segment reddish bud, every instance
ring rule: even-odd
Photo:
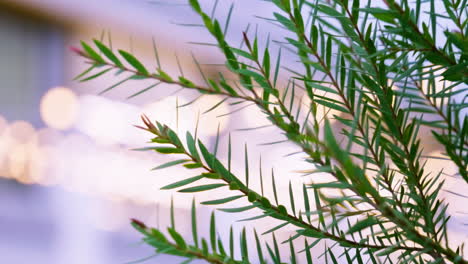
[[[148,131],[153,132],[151,133],[157,134],[158,132],[157,128],[154,126],[146,115],[142,115],[141,118],[143,122],[146,126]]]
[[[250,51],[251,48],[251,45],[246,33],[247,32],[243,32],[243,37],[247,47],[248,47]]]
[[[86,56],[85,52],[74,46],[69,46],[69,50],[77,54],[78,55],[86,57]]]
[[[144,127],[137,125],[132,125],[135,127],[143,130],[150,131],[145,127]]]
[[[135,219],[132,218],[131,221],[134,225],[135,224],[141,228],[146,229],[147,227],[144,223],[139,220]]]

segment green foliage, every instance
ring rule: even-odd
[[[73,49],[92,65],[76,78],[82,81],[91,80],[112,71],[132,74],[102,92],[107,92],[130,80],[155,80],[154,84],[130,96],[136,96],[162,83],[171,84],[209,94],[224,96],[223,100],[206,111],[233,100],[232,104],[250,102],[257,106],[271,123],[283,132],[285,140],[296,144],[307,157],[306,162],[314,165],[314,169],[300,172],[313,178],[313,182],[304,184],[301,194],[294,193],[292,183],[288,183],[289,202],[278,199],[275,173],[271,172],[273,199],[264,194],[262,165],[257,175],[248,168],[252,161],[246,145],[244,149],[245,175],[241,178],[231,172],[231,137],[229,137],[227,166],[217,158],[219,136],[214,151],[210,151],[194,134],[187,133],[183,142],[171,128],[143,117],[143,129],[154,135],[150,146],[142,149],[166,155],[178,155],[179,159],[158,166],[153,169],[181,166],[199,173],[163,187],[185,193],[192,193],[224,188],[226,195],[200,204],[220,206],[238,200],[244,200],[247,206],[217,209],[226,213],[238,213],[254,210],[260,214],[240,221],[251,221],[262,218],[275,218],[280,224],[261,234],[273,236],[265,243],[254,229],[256,256],[252,254],[252,234],[243,229],[235,246],[234,231],[230,229],[229,246],[225,247],[216,230],[215,213],[211,215],[209,243],[197,233],[196,206],[192,202],[192,218],[193,244],[188,243],[176,230],[174,213],[171,207],[171,226],[165,234],[160,230],[147,227],[136,219],[131,223],[144,236],[143,240],[159,253],[186,257],[188,261],[200,258],[212,263],[296,263],[301,255],[309,264],[317,257],[333,263],[468,263],[462,255],[463,245],[449,245],[447,204],[440,197],[445,172],[431,171],[425,166],[433,158],[422,155],[425,138],[420,137],[422,128],[428,128],[444,150],[444,159],[457,167],[462,184],[468,184],[468,120],[466,116],[468,85],[468,9],[466,0],[442,0],[443,10],[436,10],[436,0],[416,2],[387,0],[379,5],[370,0],[365,3],[358,0],[269,0],[277,9],[268,20],[288,31],[283,41],[277,41],[278,53],[271,53],[272,46],[261,47],[257,36],[244,32],[241,37],[243,45],[237,49],[227,42],[226,36],[234,5],[229,10],[225,24],[205,12],[197,0],[189,0],[190,6],[200,17],[204,26],[216,41],[216,45],[225,57],[226,67],[238,80],[231,80],[219,73],[219,78],[207,79],[197,61],[196,63],[207,85],[198,84],[184,76],[171,76],[163,70],[154,44],[157,71],[151,72],[133,54],[119,50],[120,57],[108,46],[95,40],[95,47],[82,41],[83,50]],[[280,251],[275,232],[287,226],[294,226],[296,232],[287,241],[279,241],[289,246],[289,258]],[[298,58],[302,70],[292,70],[282,64],[282,53],[285,49]],[[256,176],[260,178],[261,190],[253,190],[248,183]],[[315,256],[310,251],[325,241],[325,247],[322,256]],[[305,108],[297,99],[298,92],[303,92],[310,103]],[[286,88],[279,81],[284,68],[288,72]],[[331,175],[333,180],[325,182],[319,180],[319,173]],[[330,123],[333,118],[344,128],[337,132]],[[213,183],[193,186],[200,179],[207,179]],[[451,29],[444,28],[442,36],[438,25],[452,25]],[[318,109],[324,109],[325,115],[320,117]],[[235,255],[235,247],[240,248],[240,256]]]

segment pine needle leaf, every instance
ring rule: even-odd
[[[244,197],[244,195],[235,195],[237,196],[233,196],[225,198],[213,200],[203,202],[200,204],[207,205],[215,205],[227,203],[238,199]]]
[[[193,240],[194,242],[196,247],[198,247],[198,240],[197,223],[197,218],[195,202],[195,198],[193,198],[192,203],[191,212],[191,216],[192,222],[191,220],[192,226],[192,232]]]
[[[285,222],[272,228],[268,230],[261,234],[263,235],[271,233],[289,224],[288,222]]]
[[[119,50],[120,55],[132,66],[141,74],[143,75],[147,75],[149,74],[148,72],[141,62],[137,59],[131,54],[123,50]]]
[[[241,248],[241,252],[242,260],[246,262],[248,261],[248,247],[247,243],[246,232],[245,227],[244,227],[241,234],[240,244]]]
[[[179,247],[182,249],[186,249],[187,248],[187,244],[186,243],[182,236],[174,229],[172,228],[168,228],[168,231],[171,236],[174,240],[178,246]]]
[[[292,187],[291,181],[289,181],[289,196],[290,200],[291,208],[293,212],[294,216],[296,216],[296,211],[294,197]]]
[[[264,263],[264,260],[262,248],[258,235],[255,229],[254,228],[254,233],[256,245],[257,250],[258,258],[260,262],[260,263]]]
[[[378,219],[372,216],[370,216],[358,222],[348,229],[347,233],[350,234],[358,232],[373,225],[379,224],[380,222]]]
[[[160,189],[165,190],[167,190],[176,188],[192,183],[201,179],[205,177],[202,175],[198,175],[200,176],[196,176],[179,181],[165,186]]]
[[[105,45],[101,42],[95,39],[94,42],[95,44],[104,55],[118,67],[122,68],[123,66],[123,65],[120,61],[110,49]]]
[[[160,165],[152,169],[153,170],[157,170],[166,168],[191,161],[190,159],[181,159],[179,160],[171,161]]]
[[[247,144],[245,144],[244,147],[244,159],[245,173],[246,183],[247,189],[249,186],[249,161],[248,157]]]
[[[256,207],[255,205],[249,205],[249,206],[234,208],[223,208],[218,210],[229,213],[235,213],[242,212],[252,209]]]
[[[274,170],[272,168],[272,177],[271,175],[272,183],[272,187],[275,200],[275,201],[277,205],[279,204],[278,199],[276,185],[274,174]]]
[[[90,58],[99,63],[104,64],[105,62],[105,60],[92,48],[86,43],[83,41],[81,41],[81,44],[84,50]]]
[[[156,83],[151,85],[133,94],[132,94],[125,99],[130,99],[135,97],[152,89],[162,83],[163,82],[158,82]]]
[[[230,256],[234,257],[234,251],[235,247],[234,242],[233,227],[231,225],[229,235],[229,242]]]
[[[200,192],[215,189],[225,186],[227,185],[223,183],[220,183],[216,184],[210,184],[191,187],[184,189],[178,191],[178,192],[187,193]]]
[[[213,211],[210,218],[210,241],[212,248],[213,252],[215,252],[217,251],[216,236],[216,223],[215,214]]]

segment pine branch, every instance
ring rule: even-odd
[[[157,254],[168,254],[187,258],[189,260],[198,259],[207,261],[208,263],[217,264],[248,264],[252,263],[246,260],[238,261],[228,256],[215,253],[210,254],[206,248],[200,248],[196,245],[188,245],[181,241],[181,236],[175,230],[171,229],[171,236],[179,238],[179,243],[170,242],[159,230],[147,227],[145,224],[138,220],[132,218],[132,226],[144,235],[143,241],[156,248]]]
[[[418,179],[420,174],[419,170],[410,158],[412,155],[403,136],[403,133],[401,129],[397,129],[397,136],[395,137],[393,133],[388,133],[395,141],[400,143],[404,150],[404,152],[409,163],[409,171],[414,179]],[[299,38],[305,41],[305,43],[309,48],[310,53],[315,56],[322,68],[338,91],[339,93],[341,91],[336,80],[312,44],[304,34]],[[388,127],[398,127],[399,125],[397,121],[396,111],[392,106],[392,102],[385,102],[381,100],[384,98],[388,98],[388,95],[378,97],[380,100],[380,105],[384,105],[388,106],[392,116],[386,120],[391,120]],[[424,208],[423,211],[430,211],[432,207],[430,207],[419,180],[416,180],[416,188],[412,189],[420,194],[419,195],[422,199],[421,204],[417,198],[415,201]],[[364,48],[368,52],[370,51],[366,44],[358,27],[353,23],[351,23],[356,31]],[[301,25],[298,25],[293,13],[286,9],[290,19],[296,27],[296,32],[301,32]],[[380,67],[376,64],[375,60],[371,59],[370,62],[373,67],[378,80],[383,73],[380,72]],[[432,217],[424,217],[425,221],[428,222],[429,227],[432,228],[432,233],[435,234],[435,225],[432,221]],[[351,114],[353,112],[342,92],[338,94],[344,102],[347,109]],[[423,241],[428,240],[421,237],[416,230],[409,229],[410,232],[418,236]],[[341,2],[347,14],[351,16],[349,23],[354,20],[351,14],[342,2]],[[359,130],[365,139],[367,138],[363,133],[363,129],[357,124]],[[433,253],[436,258],[441,258],[440,257],[435,249]],[[365,142],[372,153],[373,149],[368,142]],[[372,154],[375,160],[379,159],[375,152]],[[381,113],[388,113],[388,111],[382,108]],[[384,86],[382,92],[384,93],[388,91]],[[408,230],[407,224],[401,226]],[[385,212],[380,207],[381,212],[385,214]],[[393,221],[398,220],[393,217]],[[436,245],[436,243],[432,243],[431,244]],[[296,12],[297,15],[300,12]],[[377,91],[378,94],[381,91]],[[371,82],[370,79],[367,81]]]
[[[218,159],[214,155],[207,152],[203,152],[204,146],[199,142],[206,164],[204,164],[195,150],[189,151],[176,139],[175,133],[166,126],[158,124],[156,126],[144,116],[141,118],[146,126],[141,128],[152,133],[157,136],[153,141],[172,145],[173,153],[184,154],[195,164],[199,164],[196,168],[203,168],[206,172],[200,175],[206,178],[218,179],[225,182],[229,186],[231,190],[236,190],[242,193],[252,205],[264,211],[264,215],[288,222],[304,230],[302,232],[310,235],[315,234],[315,238],[327,238],[337,242],[341,245],[347,247],[354,247],[367,248],[375,250],[385,249],[389,245],[375,245],[349,240],[344,237],[335,235],[304,221],[303,219],[287,213],[283,205],[274,205],[265,197],[250,189],[235,176],[231,172],[227,171]],[[178,187],[191,183],[191,181],[182,180],[182,181],[163,187],[163,189],[170,189]],[[396,246],[395,250],[421,250],[421,248],[404,246]],[[205,202],[205,204],[217,204],[232,201],[231,199],[221,199],[218,201]],[[161,149],[149,147],[143,150],[161,150]],[[181,163],[169,163],[172,167]],[[184,160],[185,164],[189,160]]]

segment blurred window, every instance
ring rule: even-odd
[[[36,131],[44,126],[40,118],[39,107],[40,99],[47,89],[58,85],[62,82],[64,49],[64,35],[60,27],[20,15],[0,5],[0,118],[2,122],[0,129],[0,140],[7,141],[5,135],[9,125],[16,121],[22,120],[33,125]],[[13,156],[11,149],[1,149],[6,146],[0,144],[0,233],[0,263],[30,263],[33,259],[35,263],[51,263],[56,229],[56,220],[53,214],[53,209],[50,205],[50,188],[42,188],[37,185],[22,184],[16,181],[3,178],[1,176],[7,176],[11,167],[7,161]]]
[[[46,90],[61,83],[63,74],[63,51],[64,47],[63,34],[59,27],[43,22],[17,15],[14,12],[0,9],[0,114],[9,121],[18,120],[25,120],[37,127],[42,125],[39,113],[39,102],[41,97]]]

